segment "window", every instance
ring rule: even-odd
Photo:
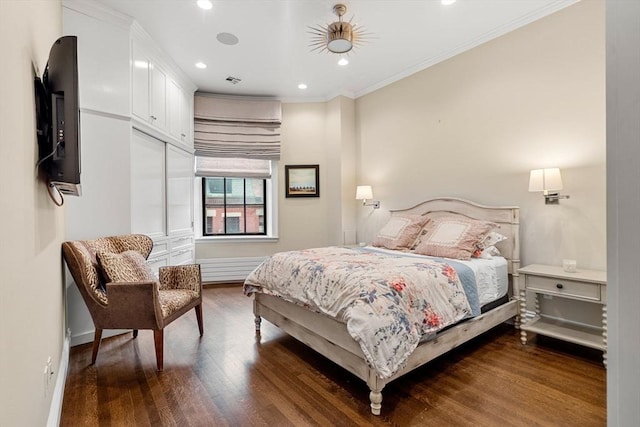
[[[202,177],[203,236],[246,235],[267,235],[265,213],[267,209],[267,180],[262,178]]]

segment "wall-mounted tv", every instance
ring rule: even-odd
[[[80,175],[81,171],[80,144],[80,118],[78,92],[77,36],[65,36],[58,39],[51,48],[46,67],[41,78],[35,77],[36,122],[39,158],[38,165],[45,174],[50,185],[56,188],[62,193],[77,196],[81,195]]]

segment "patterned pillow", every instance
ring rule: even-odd
[[[422,235],[415,249],[416,253],[425,255],[458,259],[469,260],[476,249],[478,244],[494,228],[498,225],[491,222],[460,218],[455,218],[443,217],[432,220],[426,233]]]
[[[389,249],[396,250],[409,249],[413,244],[424,225],[429,221],[428,217],[421,215],[396,215],[391,217],[387,223],[380,231],[372,243],[373,246],[382,247]]]
[[[108,282],[129,282],[152,281],[157,281],[155,275],[146,262],[145,258],[138,252],[133,250],[129,250],[121,253],[99,252],[96,255],[98,263],[104,274]]]

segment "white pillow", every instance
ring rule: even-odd
[[[495,246],[498,243],[507,239],[507,237],[497,232],[493,231],[486,235],[478,244],[477,247],[482,250],[487,248],[491,246]]]

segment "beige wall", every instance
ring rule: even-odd
[[[35,1],[1,0],[0,5],[0,39],[3,45],[0,67],[0,151],[0,213],[3,225],[0,258],[2,262],[0,288],[0,426],[42,426],[46,424],[64,340],[64,293],[60,253],[64,232],[64,209],[55,207],[48,197],[45,183],[36,180],[34,167],[37,160],[34,119],[33,65],[42,73],[52,44],[61,35],[61,6],[59,1]],[[50,355],[55,372],[46,395],[44,389],[43,370]]]
[[[604,269],[606,265],[605,206],[605,58],[604,1],[586,0],[356,100],[359,153],[359,181],[373,185],[374,195],[383,202],[380,211],[360,210],[359,239],[369,240],[387,216],[386,209],[408,207],[424,199],[439,196],[456,196],[491,205],[516,205],[521,207],[521,264],[536,263],[560,264],[563,258],[576,259],[580,267]],[[555,166],[562,168],[565,189],[561,192],[572,196],[557,206],[545,206],[542,195],[528,192],[528,170]]]

